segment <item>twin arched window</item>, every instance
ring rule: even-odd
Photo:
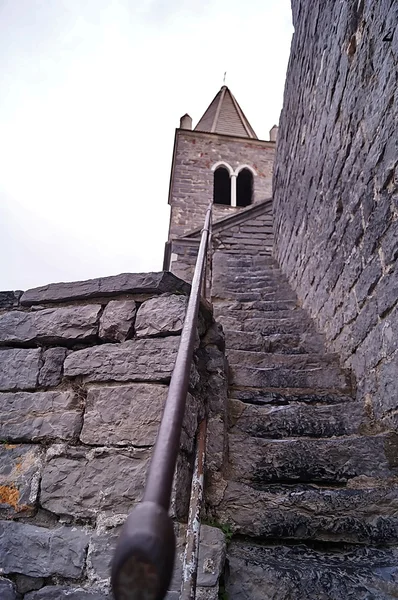
[[[253,172],[248,168],[244,167],[237,174],[228,169],[226,166],[220,165],[214,171],[213,203],[218,204],[232,206],[244,207],[250,205],[252,201],[253,191]]]

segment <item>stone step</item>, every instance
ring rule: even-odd
[[[264,335],[260,332],[245,332],[227,329],[224,331],[227,349],[267,352],[272,353],[297,354],[316,353],[321,356],[325,354],[323,339],[321,335],[317,333],[285,334],[280,334]]]
[[[316,404],[340,404],[354,401],[351,395],[335,390],[317,390],[301,388],[285,388],[283,389],[267,388],[233,387],[229,389],[229,397],[240,401],[247,404],[251,404],[260,406],[267,405],[283,406],[292,403],[297,403],[313,405]]]
[[[214,287],[212,290],[212,298],[215,299],[219,298],[222,299],[235,300],[239,302],[262,301],[287,300],[297,301],[295,293],[291,290],[293,289],[287,287],[283,289],[261,290],[260,291],[246,290],[226,293],[221,287]]]
[[[333,367],[337,368],[343,372],[339,364],[339,359],[337,354],[327,354],[319,355],[318,353],[296,354],[283,354],[268,352],[227,349],[226,353],[230,367],[233,369],[245,367],[260,369],[278,368],[291,369],[297,371],[303,371]]]
[[[291,316],[293,311],[279,311],[280,318],[248,318],[245,320],[229,316],[219,315],[216,320],[222,325],[224,329],[231,329],[236,331],[255,332],[260,332],[265,335],[282,334],[293,334],[308,333],[314,331],[313,324],[303,317],[298,311],[297,316]]]
[[[207,498],[209,511],[213,518],[221,523],[229,523],[234,531],[240,535],[281,541],[290,540],[343,543],[378,544],[398,544],[398,487],[396,478],[389,479],[358,477],[350,482],[350,486],[329,488],[312,485],[271,485],[261,491],[246,484],[234,481],[218,480],[215,476],[210,476],[207,488]]]
[[[230,311],[246,313],[253,313],[274,312],[299,309],[296,301],[292,300],[282,300],[249,302],[225,301],[217,301],[213,304],[214,314],[216,315],[221,314],[225,314]]]
[[[347,436],[360,433],[361,425],[363,430],[366,426],[366,417],[362,404],[355,402],[330,405],[309,405],[297,403],[281,406],[260,406],[250,405],[234,399],[228,399],[229,433],[244,433],[252,437],[268,438],[311,437],[319,438],[337,436]]]
[[[260,368],[230,365],[230,384],[234,386],[238,386],[274,388],[309,388],[314,390],[319,389],[327,389],[343,391],[350,394],[352,388],[350,372],[343,371],[340,367],[326,366],[309,367],[305,369],[300,369],[285,367],[283,365],[266,367]],[[271,357],[284,357],[289,355],[270,354]],[[296,354],[291,358],[306,356]]]
[[[233,267],[237,268],[246,267],[262,267],[271,266],[280,269],[279,265],[273,257],[270,257],[266,254],[258,254],[245,256],[245,255],[241,253],[237,255],[236,253],[225,253],[218,251],[216,251],[213,256],[213,264],[215,268],[220,267]]]
[[[357,476],[378,477],[391,477],[398,474],[397,464],[398,434],[386,433],[370,436],[350,436],[318,439],[310,438],[296,438],[273,440],[247,436],[241,433],[232,433],[228,435],[229,445],[229,476],[233,480],[260,488],[272,483],[318,483],[323,485],[334,484],[344,484]]]
[[[225,591],[229,600],[389,600],[398,597],[398,551],[394,548],[380,549],[375,547],[361,548],[351,546],[339,549],[334,548],[321,550],[314,549],[303,544],[296,546],[263,546],[247,543],[232,541],[228,549],[227,558],[229,566],[229,573],[226,579]]]
[[[268,321],[291,319],[302,322],[304,321],[311,330],[315,332],[315,327],[305,311],[296,305],[287,309],[276,307],[276,310],[272,310],[271,306],[269,310],[236,310],[232,309],[222,310],[216,304],[214,308],[214,313],[217,320],[226,318],[230,319],[234,319],[241,323],[249,320],[262,319],[266,325]]]

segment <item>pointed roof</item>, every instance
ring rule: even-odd
[[[220,90],[215,97],[199,121],[195,128],[196,131],[208,132],[255,139],[258,139],[254,131],[235,98],[227,86],[222,86]]]

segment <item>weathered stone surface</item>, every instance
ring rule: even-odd
[[[83,427],[80,438],[83,443],[91,445],[102,445],[106,444],[117,445],[152,446],[155,441],[169,387],[163,385],[138,383],[111,387],[89,387]],[[200,407],[192,395],[188,393],[186,408],[181,437],[181,447],[188,452],[192,452],[195,438]]]
[[[59,527],[55,529],[47,529],[26,524],[1,521],[0,526],[0,554],[2,558],[2,570],[3,574],[14,573],[20,573],[34,577],[45,577],[57,575],[76,579],[80,577],[84,566],[86,551],[88,544],[88,536],[82,528]]]
[[[41,349],[5,349],[0,349],[0,390],[31,389],[35,388],[37,383],[41,361]]]
[[[351,383],[349,375],[345,373],[338,367],[325,367],[319,366],[306,369],[293,369],[280,367],[258,368],[242,367],[232,366],[230,370],[230,381],[232,385],[249,387],[280,388],[329,389],[333,389],[349,393],[351,392]]]
[[[82,432],[80,437],[83,443],[96,445],[105,444],[122,445],[131,444],[137,446],[150,446],[154,444],[161,419],[164,405],[167,395],[168,387],[164,385],[138,383],[136,384],[100,388],[91,386],[88,390],[87,401]]]
[[[170,377],[175,364],[176,355],[179,343],[179,337],[167,337],[160,339],[137,339],[118,344],[106,344],[96,347],[88,348],[71,353],[66,359],[64,366],[64,375],[70,377],[83,376],[86,381],[167,381]]]
[[[339,404],[352,401],[352,396],[333,390],[309,390],[298,388],[290,388],[279,390],[275,390],[264,388],[241,389],[237,388],[231,388],[229,393],[230,398],[239,400],[243,402],[258,405],[268,404],[281,405],[285,405],[294,402],[304,403],[314,405],[319,403],[324,404]]]
[[[229,598],[249,598],[253,600],[283,600],[294,598],[305,598],[311,600],[385,600],[394,598],[398,593],[397,549],[382,550],[375,548],[368,549],[349,547],[342,551],[332,551],[321,552],[302,545],[297,547],[281,546],[259,546],[233,542],[228,549],[229,571],[226,589]]]
[[[63,600],[61,599],[70,600],[112,600],[112,595],[99,589],[92,588],[86,589],[79,587],[47,586],[38,591],[32,592],[25,596],[25,600]]]
[[[27,306],[39,304],[62,302],[73,300],[81,300],[95,298],[102,298],[126,294],[159,294],[167,292],[176,292],[189,293],[190,286],[170,273],[166,272],[154,272],[152,273],[128,273],[107,277],[77,282],[51,284],[25,291],[21,299],[21,304]]]
[[[73,391],[52,391],[31,393],[27,392],[0,393],[0,439],[11,441],[35,441],[56,439],[69,440],[77,436],[80,430],[82,422],[82,409],[79,400]]]
[[[98,331],[98,321],[101,308],[100,304],[62,308],[52,308],[30,312],[18,311],[10,311],[0,317],[0,344],[23,343],[53,343],[89,341],[95,337]]]
[[[3,517],[9,517],[18,515],[22,516],[26,516],[34,511],[38,495],[41,470],[41,450],[38,446],[28,445],[16,445],[0,444],[0,515]]]
[[[187,302],[186,296],[173,294],[175,295],[165,295],[147,300],[140,307],[137,313],[135,328],[138,337],[146,337],[163,336],[181,333],[185,317]]]
[[[229,415],[230,427],[232,431],[238,430],[245,433],[249,436],[258,437],[281,438],[301,436],[316,437],[327,437],[347,435],[359,433],[361,424],[365,424],[365,415],[362,403],[348,403],[329,406],[291,404],[282,406],[255,406],[231,399],[229,403]]]
[[[60,515],[70,515],[80,517],[96,517],[100,511],[122,513],[129,511],[134,504],[141,499],[144,486],[146,473],[151,454],[150,450],[116,450],[108,448],[101,448],[90,450],[75,447],[68,449],[60,449],[60,455],[51,456],[44,468],[41,485],[41,505],[48,510]]]
[[[40,386],[48,387],[56,386],[61,382],[62,376],[63,365],[67,352],[66,348],[59,347],[57,348],[49,348],[45,350],[42,356],[44,362],[40,370],[38,382]]]
[[[358,476],[347,488],[319,488],[313,485],[271,485],[259,490],[242,483],[219,480],[212,475],[207,491],[207,497],[212,514],[219,523],[229,523],[236,532],[244,535],[272,539],[310,540],[355,543],[396,544],[398,539],[397,498],[397,480],[383,481]]]
[[[260,438],[249,438],[242,434],[229,434],[229,445],[230,474],[233,479],[245,482],[251,482],[257,486],[273,482],[308,482],[331,483],[346,482],[355,477],[362,475],[373,477],[386,477],[397,474],[397,450],[398,436],[394,434],[385,434],[357,437],[353,436],[328,439],[305,439],[267,440]]]
[[[15,308],[18,306],[20,297],[22,296],[23,291],[4,291],[0,293],[0,309],[6,309]]]
[[[121,527],[116,527],[105,531],[97,532],[91,537],[88,555],[88,563],[95,574],[100,580],[105,580],[109,578],[111,573],[111,566],[115,549],[120,533]]]
[[[398,116],[395,75],[397,59],[397,2],[357,3],[344,0],[338,3],[329,3],[320,10],[312,3],[292,2],[295,30],[288,69],[275,166],[274,190],[275,254],[299,298],[326,334],[329,346],[349,362],[360,384],[362,379],[371,382],[374,373],[363,366],[367,347],[361,344],[380,325],[397,302],[398,292],[398,272],[393,260],[397,255],[396,233],[397,197],[397,168],[396,123]],[[394,357],[381,345],[371,347],[377,377],[381,369],[380,361]],[[379,415],[387,414],[397,394],[391,386],[382,394]]]
[[[18,597],[15,586],[12,581],[8,580],[4,578],[0,577],[0,596],[1,600],[17,600]]]
[[[226,550],[226,545],[224,533],[218,528],[202,524],[200,532],[200,541],[198,566],[197,585],[208,588],[217,586],[218,592],[218,584],[224,565]]]
[[[99,337],[103,340],[111,342],[123,342],[132,334],[136,311],[136,304],[134,300],[126,300],[122,301],[118,300],[112,300],[106,305],[100,321]]]
[[[44,578],[40,577],[32,577],[21,574],[15,574],[15,583],[19,594],[24,594],[30,592],[34,590],[38,590],[42,588],[44,584]]]

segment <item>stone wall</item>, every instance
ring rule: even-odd
[[[213,224],[210,244],[211,248],[206,267],[206,288],[209,296],[210,292],[213,266],[209,256],[218,251],[236,253],[254,252],[259,254],[272,253],[273,245],[272,200],[268,200],[241,210],[232,215]],[[200,231],[185,237],[172,240],[166,244],[165,258],[163,268],[171,272],[178,277],[188,282],[192,282],[200,240]]]
[[[169,198],[171,209],[169,235],[169,240],[186,234],[197,228],[201,228],[204,222],[206,210],[213,197],[213,175],[212,166],[219,161],[226,161],[234,170],[240,165],[248,165],[254,169],[257,174],[254,178],[254,189],[253,202],[256,203],[271,197],[272,191],[272,175],[275,147],[274,142],[256,140],[184,130],[177,130],[175,142]],[[214,205],[214,221],[239,212],[242,208],[220,205]]]
[[[52,600],[64,598],[104,600],[109,598],[109,567],[120,528],[132,506],[141,499],[147,470],[175,360],[187,302],[188,285],[169,273],[124,275],[68,284],[54,284],[24,292],[0,293],[0,552],[1,558],[0,597],[4,600]],[[205,409],[208,380],[212,379],[210,357],[220,352],[209,307],[201,306],[200,323],[173,493],[172,510],[179,541],[179,555],[170,598],[177,598],[181,577],[180,570],[197,424]],[[209,527],[203,529],[199,582],[206,597],[217,597],[218,579],[225,545],[222,533]],[[203,571],[209,554],[218,557]]]
[[[398,158],[397,136],[398,116],[396,93],[398,80],[398,6],[395,0],[326,2],[293,0],[294,33],[278,141],[274,180],[274,205],[276,256],[303,304],[326,335],[329,348],[339,353],[345,366],[351,367],[356,375],[359,394],[375,417],[396,425],[398,404],[395,384],[398,371],[398,269],[396,263],[398,252]]]

